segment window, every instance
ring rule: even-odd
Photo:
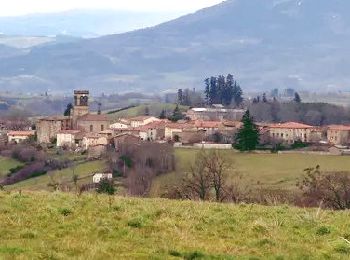
[[[93,132],[93,125],[90,125],[90,132]]]
[[[104,131],[104,125],[101,125],[101,131]]]

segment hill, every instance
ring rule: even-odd
[[[253,205],[237,205],[164,200],[156,199],[139,199],[114,197],[110,208],[107,196],[89,194],[78,197],[72,194],[54,193],[26,193],[18,194],[0,193],[1,202],[0,209],[0,258],[9,259],[17,258],[24,259],[42,258],[59,259],[113,259],[117,258],[130,259],[294,259],[344,259],[350,256],[350,244],[344,239],[349,239],[348,226],[350,225],[348,212],[335,212],[312,209],[299,209],[286,206],[268,207]]]
[[[249,154],[239,153],[232,151],[221,151],[221,156],[226,159],[229,169],[229,179],[234,183],[238,182],[239,186],[249,187],[254,192],[260,189],[282,190],[293,193],[301,191],[296,186],[297,181],[300,180],[304,173],[304,169],[318,165],[321,167],[322,171],[328,172],[335,172],[348,171],[350,164],[349,158],[345,156],[331,156],[319,155],[297,154]],[[168,174],[157,177],[153,184],[151,192],[151,196],[158,197],[165,193],[168,187],[172,187],[179,184],[185,173],[190,172],[190,168],[194,163],[197,150],[189,149],[176,149],[176,154],[177,167],[176,171]]]
[[[350,2],[346,0],[287,0],[283,1],[269,0],[229,0],[223,3],[154,27],[122,34],[112,35],[65,44],[57,44],[35,48],[30,52],[22,55],[0,60],[0,87],[6,89],[27,89],[26,80],[18,79],[21,75],[33,75],[44,84],[38,85],[37,90],[42,90],[46,88],[65,90],[84,86],[97,92],[132,90],[154,92],[181,87],[201,87],[203,78],[220,73],[234,73],[246,90],[257,90],[292,87],[298,89],[333,91],[338,90],[347,90],[350,82],[349,69],[350,19],[346,12],[350,7]],[[8,82],[1,84],[1,78],[11,78],[16,85]]]

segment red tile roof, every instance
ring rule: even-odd
[[[77,134],[81,132],[80,130],[62,130],[60,131],[59,132],[59,133],[64,134]]]
[[[329,130],[340,131],[350,131],[350,126],[342,125],[329,125],[328,128]]]
[[[268,125],[269,128],[273,128],[290,129],[305,129],[314,128],[314,126],[312,126],[296,122],[285,122],[287,123],[273,124]]]
[[[35,135],[35,131],[10,131],[6,134],[9,136],[31,136]]]
[[[196,121],[195,123],[195,127],[200,128],[218,128],[223,125],[222,124],[220,121]]]
[[[78,121],[109,121],[108,117],[106,115],[92,114],[88,114],[84,115],[78,118]]]

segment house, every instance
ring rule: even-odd
[[[96,184],[100,183],[102,179],[103,181],[103,179],[112,180],[113,178],[113,174],[111,173],[97,173],[93,175],[93,183]]]
[[[311,133],[314,128],[313,126],[308,125],[296,122],[285,122],[287,123],[272,124],[268,125],[268,129],[271,142],[280,142],[288,144],[292,144],[297,141],[306,142],[310,142],[311,138]]]
[[[121,129],[126,129],[130,127],[130,125],[129,124],[122,121],[117,121],[119,122],[116,122],[110,125],[109,128],[112,129],[116,130]]]
[[[328,143],[335,145],[345,145],[350,144],[350,126],[340,125],[329,125],[327,129],[327,139]]]
[[[0,145],[4,145],[7,144],[8,140],[7,133],[8,132],[0,130]]]
[[[197,130],[201,130],[205,131],[206,135],[208,136],[213,134],[219,131],[219,129],[223,126],[221,122],[222,121],[207,121],[197,120],[194,125]]]
[[[217,121],[221,121],[225,119],[230,120],[240,121],[246,111],[241,109],[235,109],[225,108],[218,106],[217,107],[205,108],[193,108],[189,110],[186,112],[186,116],[191,120],[202,120],[207,121],[212,120]]]
[[[114,142],[115,148],[118,152],[120,146],[123,144],[136,144],[140,143],[141,140],[139,136],[137,135],[132,134],[128,133],[123,133],[114,137]]]
[[[165,131],[164,136],[166,140],[172,140],[179,141],[176,139],[179,139],[180,135],[184,130],[185,129],[195,129],[195,126],[193,122],[189,122],[185,123],[169,123],[165,125]]]
[[[8,142],[11,143],[20,143],[24,141],[29,139],[30,138],[35,136],[35,131],[9,131],[7,134]]]
[[[72,128],[72,121],[70,117],[66,116],[50,116],[52,117],[40,118],[36,124],[37,137],[37,141],[40,143],[48,144],[52,142],[52,141],[56,139],[58,133],[63,130],[68,130]]]
[[[140,132],[139,133],[141,140],[146,140],[150,141],[163,140],[165,137],[165,128],[167,123],[168,125],[169,121],[167,120],[158,120],[160,121],[155,121],[151,123],[145,125],[138,128]]]
[[[130,126],[134,128],[146,125],[153,122],[161,121],[161,120],[155,117],[151,116],[140,116],[132,118],[129,119],[130,123]]]
[[[86,133],[82,140],[82,145],[83,149],[87,150],[92,146],[100,146],[98,145],[107,146],[108,144],[108,140],[106,137],[102,136],[101,136],[97,133],[88,133],[87,135]]]
[[[76,123],[77,130],[80,130],[87,133],[98,133],[100,132],[108,129],[110,125],[110,121],[107,115],[95,114],[87,114],[77,118]]]
[[[77,130],[61,130],[57,135],[57,147],[62,147],[66,146],[71,148],[72,147],[75,145],[79,145],[79,144],[82,139],[82,135],[81,131]]]

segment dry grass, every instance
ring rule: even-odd
[[[87,194],[77,197],[71,194],[55,193],[9,193],[1,192],[0,197],[0,259],[348,259],[350,255],[350,246],[344,239],[350,239],[350,211],[338,212],[324,211],[320,214],[317,209],[299,209],[286,206],[268,207],[253,205],[239,205],[191,202],[187,201],[173,201],[157,199],[139,199],[114,197],[111,209],[106,195]]]

